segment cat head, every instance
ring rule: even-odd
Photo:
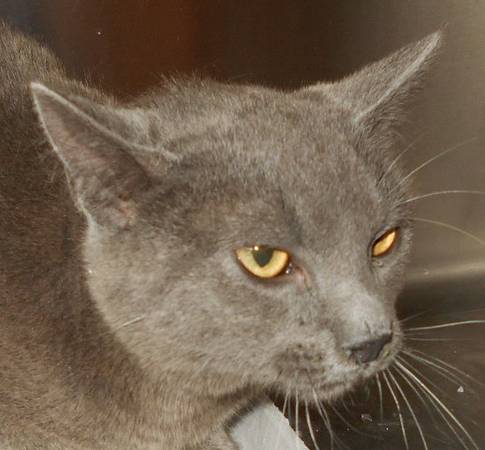
[[[436,33],[336,83],[323,83],[288,93],[255,86],[234,86],[198,80],[171,82],[130,103],[120,104],[109,98],[95,101],[55,87],[32,83],[35,106],[50,144],[63,164],[76,203],[86,219],[83,249],[87,281],[92,298],[111,330],[145,369],[161,377],[171,374],[217,392],[249,385],[286,391],[297,388],[303,398],[333,398],[389,365],[401,346],[401,334],[394,304],[402,283],[411,237],[407,208],[400,203],[408,194],[394,144],[393,131],[404,101],[416,86],[439,44],[440,36]]]

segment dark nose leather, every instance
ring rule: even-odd
[[[378,358],[381,353],[384,346],[392,340],[392,333],[388,333],[380,336],[374,339],[368,340],[351,346],[346,348],[349,353],[349,355],[353,360],[359,364],[363,364],[368,363],[374,361]]]

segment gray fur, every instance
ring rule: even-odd
[[[401,286],[411,235],[405,208],[396,206],[408,191],[405,183],[394,190],[402,175],[399,165],[380,180],[395,155],[389,131],[403,100],[422,74],[440,40],[436,34],[340,82],[287,92],[252,86],[233,86],[197,79],[171,81],[130,102],[123,104],[95,89],[67,79],[60,64],[49,52],[1,25],[0,36],[0,228],[3,238],[0,244],[0,447],[16,449],[236,449],[224,429],[237,412],[269,390],[299,389],[299,397],[313,401],[313,388],[322,400],[332,400],[390,364],[400,346],[399,325],[395,320],[394,303]],[[238,265],[233,252],[240,246],[262,243],[290,250],[299,269],[292,274],[266,283],[249,277]],[[344,348],[394,328],[395,336],[386,356],[361,367],[348,358]],[[399,225],[403,233],[398,248],[378,264],[369,257],[369,245],[381,231]]]

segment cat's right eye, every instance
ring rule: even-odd
[[[236,250],[236,255],[238,260],[242,267],[256,277],[264,279],[271,279],[288,272],[291,267],[291,260],[290,256],[286,251],[267,246],[256,245],[252,247],[243,247]]]
[[[377,258],[385,255],[389,253],[394,247],[397,242],[399,234],[399,228],[393,228],[380,235],[374,242],[372,246],[372,257]]]

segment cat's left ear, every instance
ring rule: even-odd
[[[103,108],[86,99],[67,98],[41,84],[32,83],[31,88],[36,109],[45,132],[54,150],[63,164],[72,189],[73,198],[80,211],[99,225],[118,229],[130,226],[137,217],[138,207],[137,200],[152,186],[146,154],[151,152],[145,152],[136,145],[127,141],[115,127],[124,126],[129,129],[130,124],[129,120],[123,121],[107,107]],[[95,118],[94,111],[86,111],[88,106],[93,110],[97,108],[100,117]]]
[[[422,77],[440,46],[442,39],[442,32],[435,32],[420,41],[416,42],[377,62],[369,65],[354,74],[334,83],[322,83],[306,88],[306,91],[320,92],[341,103],[343,107],[351,110],[353,121],[360,131],[382,135],[388,133],[399,118],[401,109],[412,91],[419,86]]]

